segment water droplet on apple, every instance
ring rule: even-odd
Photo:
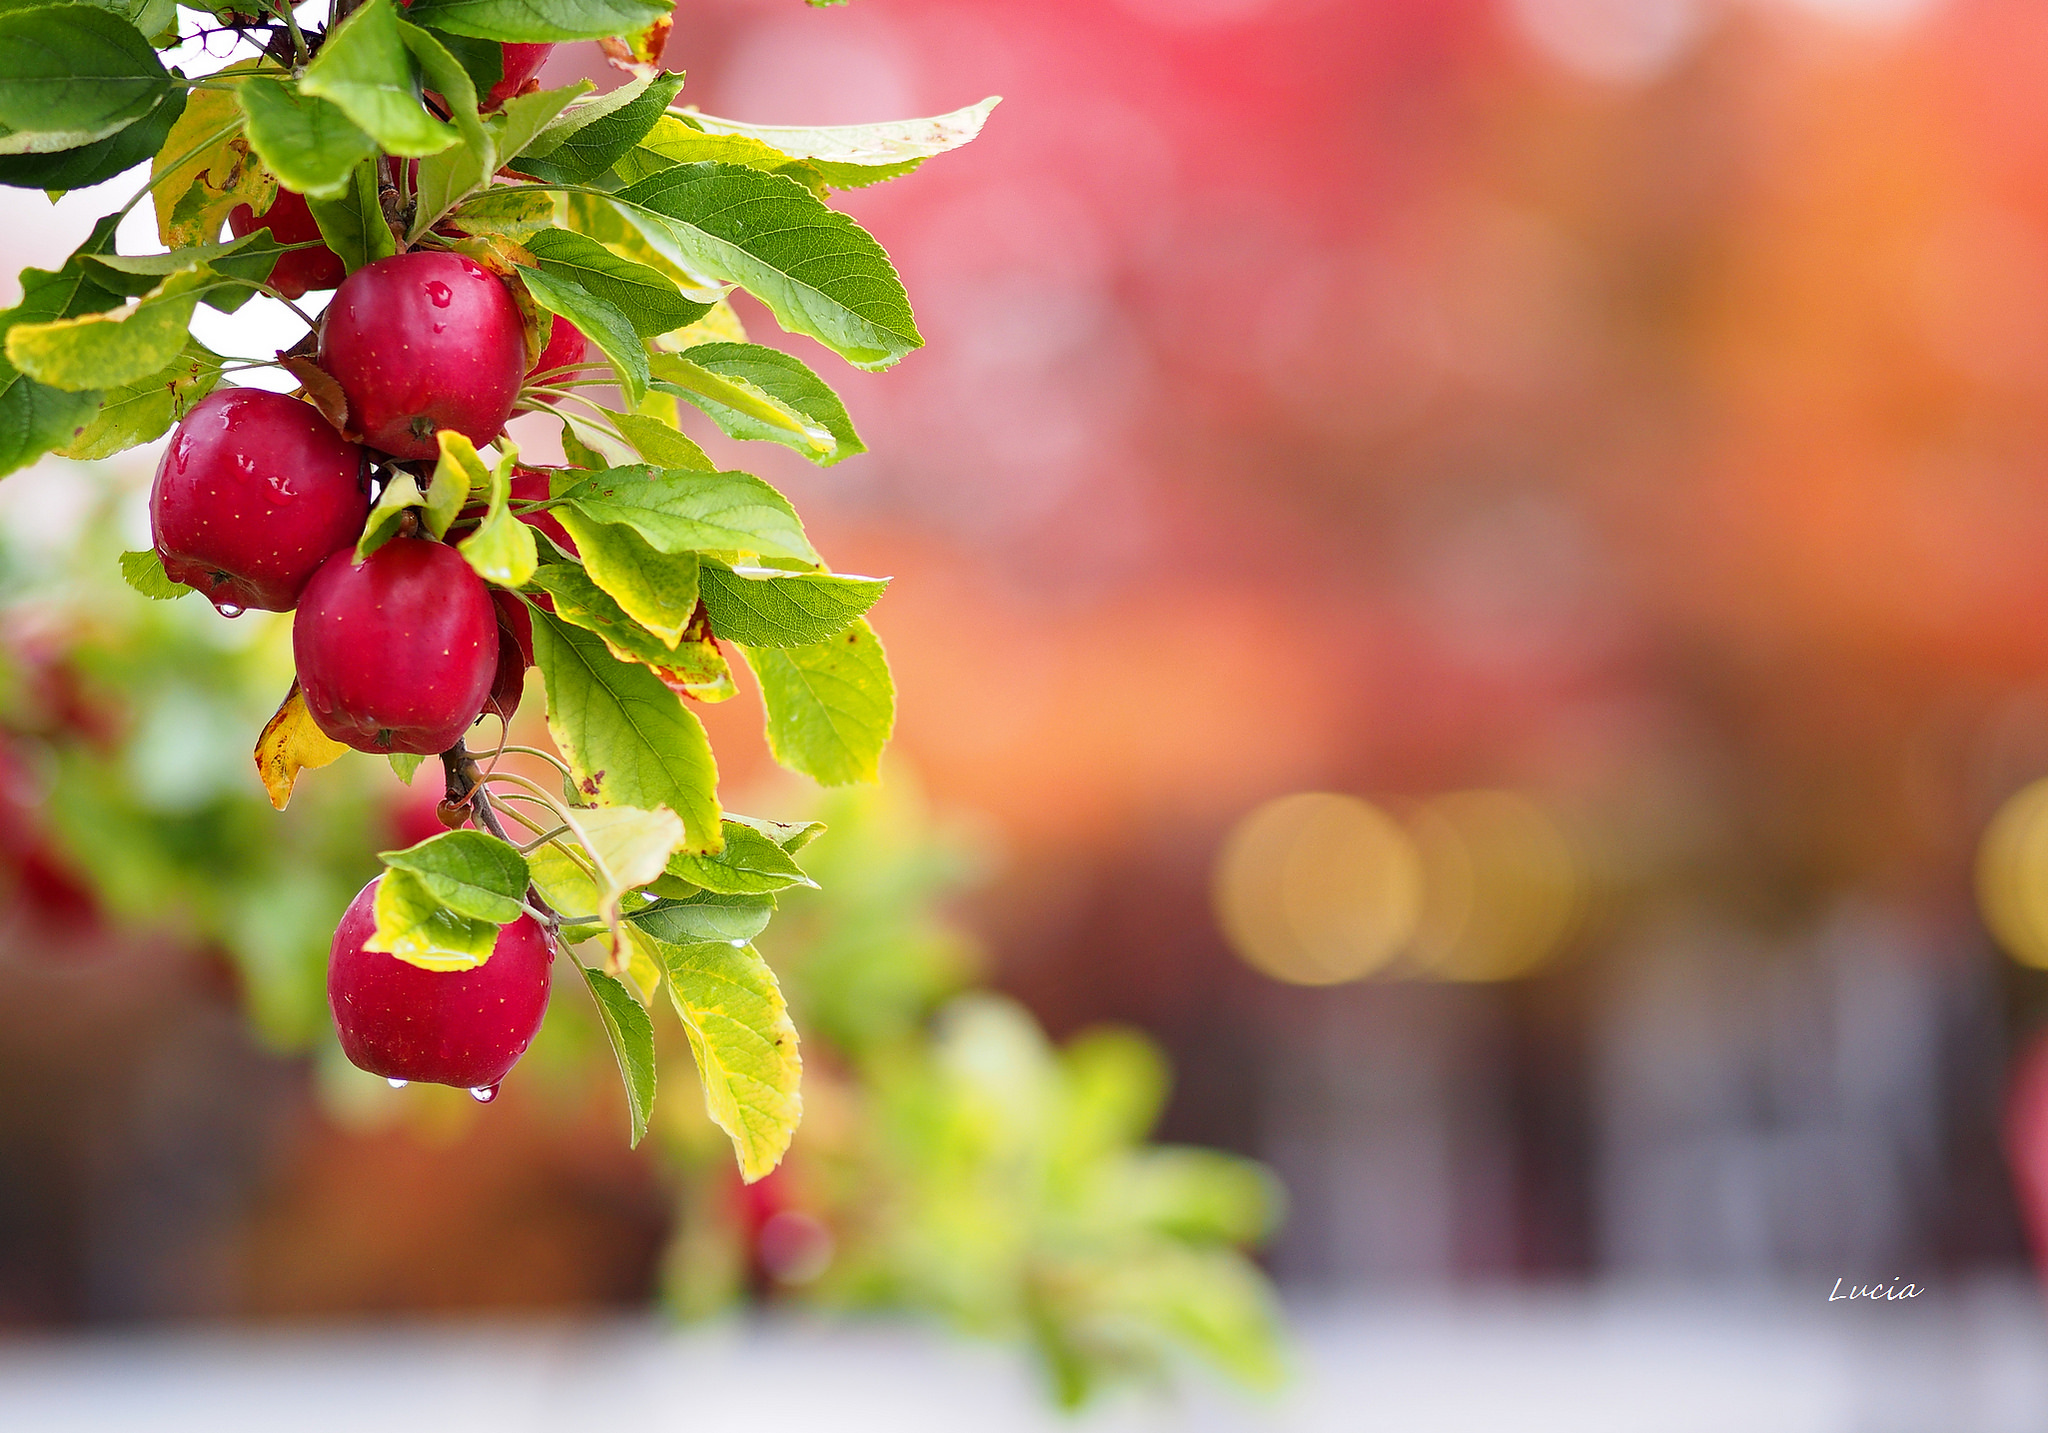
[[[245,609],[238,605],[216,602],[216,609],[223,618],[233,619],[243,615]]]
[[[486,1086],[472,1087],[469,1092],[472,1098],[480,1103],[489,1103],[496,1098],[499,1090],[499,1085],[493,1084]]]
[[[436,307],[447,308],[452,301],[452,290],[447,284],[439,281],[430,281],[423,287],[430,300]]]
[[[403,1079],[391,1078],[387,1080],[388,1085],[394,1090],[406,1088],[409,1082]]]

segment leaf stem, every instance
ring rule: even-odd
[[[308,330],[318,332],[318,321],[307,314],[294,302],[283,295],[276,289],[266,283],[255,285],[261,292],[283,304],[307,326]]]
[[[570,768],[557,756],[542,749],[516,744],[507,744],[500,749],[505,753],[526,755],[540,758],[552,764],[566,776],[573,775]]]
[[[304,36],[301,31],[290,0],[272,0],[275,7],[285,21],[289,31],[298,65],[303,66],[310,62],[311,55]]]
[[[566,823],[569,819],[562,804],[543,787],[527,778],[511,772],[494,772],[482,774],[478,781],[480,785],[492,783],[508,783],[527,789]]]

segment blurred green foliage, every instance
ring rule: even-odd
[[[1060,1403],[1076,1407],[1112,1383],[1159,1380],[1189,1356],[1255,1388],[1272,1388],[1282,1376],[1280,1325],[1269,1285],[1244,1253],[1278,1222],[1280,1190],[1261,1165],[1213,1151],[1146,1144],[1167,1094],[1168,1072],[1155,1045],[1130,1030],[1089,1031],[1059,1049],[1014,1001],[969,988],[980,958],[972,943],[940,915],[940,901],[970,875],[960,838],[935,828],[900,770],[880,789],[833,794],[818,810],[829,831],[805,856],[823,891],[790,896],[765,941],[806,1041],[806,1125],[783,1168],[762,1184],[742,1189],[717,1162],[718,1149],[701,1132],[672,1119],[669,1142],[689,1172],[686,1217],[670,1266],[669,1295],[684,1314],[702,1314],[751,1291],[821,1307],[928,1311],[969,1332],[1030,1342]]]
[[[387,779],[306,782],[285,813],[272,812],[255,775],[253,740],[290,685],[290,617],[256,612],[226,623],[196,597],[158,603],[139,597],[119,577],[118,553],[148,542],[140,489],[109,466],[49,463],[8,480],[0,526],[0,738],[42,796],[38,822],[59,860],[88,883],[113,919],[227,953],[240,973],[248,1012],[266,1041],[281,1049],[304,1048],[327,1030],[323,968],[336,914],[377,869],[374,851],[389,839]]]

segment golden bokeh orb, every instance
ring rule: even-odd
[[[1531,974],[1557,954],[1578,927],[1585,908],[1588,880],[1576,846],[1549,813],[1523,795],[1501,789],[1455,792],[1424,803],[1411,820],[1422,864],[1424,901],[1410,955],[1419,975],[1463,982],[1510,980]]]
[[[1994,938],[2012,959],[2024,966],[2048,970],[2048,779],[2039,780],[2020,790],[2004,803],[1987,827],[1979,847],[1976,871],[1977,894],[1982,918]]]
[[[1358,797],[1329,793],[1300,793],[1268,801],[1242,818],[1222,845],[1212,892],[1219,921],[1232,946],[1247,963],[1280,981],[1301,985],[1331,985],[1360,979],[1387,966],[1411,940],[1421,908],[1421,864],[1413,838],[1390,815]]]

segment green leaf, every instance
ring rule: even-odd
[[[521,154],[533,144],[540,134],[571,103],[592,91],[594,86],[589,79],[579,79],[571,85],[509,98],[488,122],[491,126],[499,164],[504,165]]]
[[[104,392],[95,416],[71,442],[60,449],[64,457],[88,460],[103,459],[161,436],[199,400],[214,389],[221,376],[222,359],[196,340],[188,340],[183,351],[169,365],[153,374]]]
[[[683,900],[667,900],[625,919],[657,940],[677,945],[701,941],[746,941],[755,938],[769,923],[777,907],[773,895],[736,895],[700,890]]]
[[[392,770],[404,785],[410,786],[419,767],[427,759],[424,755],[409,753],[394,753],[389,754],[387,758]]]
[[[20,469],[50,450],[70,442],[93,418],[101,397],[98,391],[67,392],[38,383],[0,356],[0,475]],[[98,281],[107,271],[92,272],[84,258],[111,248],[116,220],[111,216],[101,220],[86,243],[56,272],[30,268],[20,274],[25,296],[19,306],[0,314],[0,339],[18,325],[71,317],[113,307],[121,302],[121,295]]]
[[[881,645],[865,622],[857,620],[846,632],[827,641],[808,646],[781,649],[740,646],[759,683],[767,716],[767,740],[776,761],[827,786],[878,780],[878,758],[893,728],[895,690]]]
[[[119,175],[148,161],[165,147],[170,131],[186,108],[187,96],[181,88],[168,91],[144,117],[91,144],[46,154],[0,155],[0,185],[59,192],[88,187]]]
[[[120,558],[120,568],[123,578],[132,589],[153,600],[170,600],[182,597],[195,589],[167,578],[160,555],[153,549],[123,553]]]
[[[458,915],[503,926],[520,917],[529,876],[526,860],[508,843],[483,831],[450,830],[402,850],[379,852],[379,857],[387,866],[412,873],[431,896]]]
[[[0,127],[0,154],[46,153],[91,144],[115,133],[150,112],[172,88],[172,79],[150,44],[132,24],[108,11],[85,5],[60,5],[0,12]]]
[[[703,114],[690,107],[684,111],[689,121],[712,133],[751,137],[786,155],[814,162],[834,187],[859,187],[910,172],[926,159],[960,147],[976,138],[1000,98],[992,96],[973,106],[930,118],[846,126],[802,127],[754,125]]]
[[[348,177],[338,197],[332,199],[307,196],[308,207],[328,247],[341,259],[346,270],[351,273],[368,263],[396,254],[396,240],[383,214],[380,198],[379,160],[373,156],[359,163]]]
[[[616,904],[626,892],[650,882],[662,873],[671,854],[684,839],[683,822],[669,809],[648,810],[619,806],[568,809],[566,818],[596,870],[599,910],[609,919],[614,918]]]
[[[542,189],[530,186],[496,186],[459,204],[451,216],[453,224],[464,232],[474,235],[498,235],[521,242],[535,233],[553,226],[554,197]]]
[[[629,184],[682,163],[718,161],[790,176],[822,196],[825,178],[815,165],[778,150],[756,138],[747,135],[709,133],[671,112],[662,116],[637,145],[612,165],[612,173],[621,184]]]
[[[700,852],[716,849],[720,839],[716,763],[701,725],[679,697],[646,668],[613,658],[600,638],[537,610],[534,615],[534,649],[546,688],[548,728],[571,767],[580,792],[600,803],[629,806],[644,810],[667,807],[683,819],[688,849]]]
[[[501,45],[467,36],[460,36],[444,31],[434,31],[434,38],[462,67],[476,95],[486,95],[504,76],[504,53]]]
[[[459,35],[517,43],[602,39],[640,31],[670,12],[668,0],[543,0],[416,0],[409,14],[414,22]]]
[[[122,255],[109,252],[85,256],[85,261],[105,272],[94,277],[105,286],[132,295],[144,295],[165,277],[205,263],[219,278],[246,282],[213,284],[200,296],[210,307],[233,313],[270,274],[284,247],[268,229],[261,229],[227,242],[180,248],[164,254]]]
[[[685,398],[722,421],[735,416],[745,417],[753,432],[775,433],[776,440],[798,449],[814,459],[832,449],[832,436],[744,380],[733,380],[713,373],[691,361],[687,351],[654,353],[650,366],[657,391]]]
[[[767,305],[784,328],[812,336],[864,370],[886,368],[923,343],[901,284],[883,248],[850,218],[829,209],[796,180],[734,165],[707,163],[681,165],[626,187],[612,198],[653,244],[687,269],[741,285]]]
[[[703,889],[729,895],[752,895],[769,893],[795,886],[817,886],[782,846],[750,826],[728,819],[721,824],[725,843],[716,855],[679,854],[668,860],[667,872]]]
[[[629,526],[596,523],[570,507],[557,514],[576,545],[590,580],[612,597],[624,613],[673,649],[680,641],[698,602],[698,559],[695,553],[662,554]]]
[[[458,544],[458,550],[481,579],[503,587],[518,588],[530,581],[539,560],[531,528],[520,522],[508,511],[501,509],[487,518],[476,530]]]
[[[565,416],[562,422],[561,439],[566,459],[572,466],[592,470],[604,470],[610,465],[606,459],[586,444],[578,437],[573,423]]]
[[[73,440],[93,418],[100,396],[97,391],[67,392],[38,383],[0,359],[0,476],[19,470],[45,454]]]
[[[377,549],[396,536],[406,510],[423,506],[426,501],[413,474],[399,470],[391,477],[371,511],[356,545],[355,560],[361,562]]]
[[[168,277],[132,306],[44,323],[19,323],[6,332],[7,360],[38,381],[74,392],[130,383],[163,369],[180,355],[200,290],[218,281],[208,266],[200,265]]]
[[[678,945],[657,942],[673,1004],[687,1033],[705,1093],[707,1113],[732,1139],[741,1174],[748,1183],[763,1177],[779,1163],[801,1118],[801,1062],[796,1031],[773,973],[754,949],[714,941]]]
[[[350,192],[352,174],[364,163],[374,164],[377,142],[356,125],[339,106],[267,76],[252,76],[236,88],[249,142],[265,165],[286,187],[315,199],[336,199]],[[375,210],[373,169],[371,210]]]
[[[527,853],[531,883],[545,900],[564,920],[573,924],[597,923],[600,901],[597,886],[591,874],[569,855],[558,838]]]
[[[573,107],[544,129],[518,165],[521,171],[550,182],[581,184],[597,179],[628,153],[659,120],[683,82],[681,75],[665,74],[650,77]]]
[[[403,157],[423,157],[435,154],[459,141],[457,130],[429,115],[424,107],[412,53],[391,0],[368,0],[329,34],[319,53],[299,79],[300,93],[331,101],[388,153]]]
[[[509,462],[504,475],[496,475],[482,460],[471,440],[453,429],[442,429],[437,435],[439,454],[429,482],[423,514],[425,525],[435,538],[442,538],[474,492],[484,491],[493,511],[503,509],[509,494]]]
[[[441,903],[421,878],[406,869],[388,869],[380,878],[373,906],[377,928],[363,948],[386,953],[427,970],[455,971],[475,968],[490,959],[500,928],[491,922],[459,914]]]
[[[748,647],[796,647],[822,643],[866,613],[880,597],[891,580],[824,573],[786,574],[754,569],[742,574],[709,562],[702,568],[700,590],[715,634]]]
[[[513,515],[508,506],[511,471],[517,460],[517,449],[501,441],[503,450],[496,465],[487,469],[470,440],[451,429],[439,433],[440,454],[434,477],[436,501],[440,506],[443,533],[472,495],[483,493],[487,506],[486,515],[456,548],[481,579],[505,587],[523,587],[531,578],[539,557],[532,529]]]
[[[787,852],[794,854],[803,849],[828,829],[826,823],[815,820],[798,823],[780,822],[728,812],[726,819],[748,827],[767,837]]]
[[[650,338],[675,330],[705,315],[712,305],[685,299],[668,276],[649,266],[619,256],[598,241],[568,230],[549,228],[533,235],[524,246],[539,259],[541,269],[617,306],[640,336]]]
[[[714,641],[686,640],[671,648],[632,618],[576,562],[543,565],[534,572],[531,583],[551,595],[559,618],[596,635],[615,659],[645,666],[672,690],[706,701],[722,700],[733,693],[728,668]]]
[[[713,301],[713,309],[700,324],[719,316],[721,306],[717,302],[724,290],[702,276],[689,273],[649,242],[645,235],[608,199],[595,194],[578,192],[563,195],[564,226],[600,242],[614,252],[661,272],[694,301]],[[740,335],[720,334],[716,337],[744,337]]]
[[[542,268],[522,267],[519,277],[539,307],[568,319],[606,354],[630,402],[637,404],[645,393],[650,376],[645,346],[626,314],[610,301],[588,291],[572,280]]]
[[[671,425],[642,413],[621,413],[606,409],[605,413],[642,458],[656,468],[713,472],[717,466],[694,441]],[[664,396],[661,401],[673,403]]]
[[[652,1027],[648,1011],[619,980],[578,962],[578,966],[592,994],[621,1071],[628,1100],[632,1145],[636,1147],[646,1132],[656,1087],[655,1060]]]
[[[693,345],[682,353],[657,355],[654,376],[664,381],[664,389],[685,398],[710,416],[729,437],[775,441],[793,449],[823,467],[866,451],[837,395],[798,358],[776,349],[748,343],[711,342]]]
[[[658,550],[672,553],[686,551],[749,553],[815,566],[819,562],[789,501],[760,479],[741,472],[656,471],[638,467],[613,468],[571,485],[559,494],[585,516],[599,523],[620,523],[633,527]]]
[[[397,33],[420,66],[428,86],[440,94],[463,141],[421,161],[415,184],[415,212],[410,234],[418,238],[463,199],[487,183],[499,165],[493,129],[486,126],[477,110],[477,93],[465,69],[431,32],[400,20]]]

